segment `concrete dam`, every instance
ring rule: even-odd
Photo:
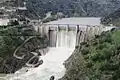
[[[46,35],[49,41],[49,46],[52,47],[68,47],[68,48],[77,46],[82,42],[89,40],[87,39],[91,39],[96,35],[100,35],[101,32],[107,30],[108,28],[108,30],[112,27],[104,27],[101,25],[87,25],[71,24],[43,24],[43,25],[35,29],[38,31],[43,35]]]

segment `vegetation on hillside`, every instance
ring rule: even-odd
[[[24,66],[25,66],[25,63],[34,56],[34,55],[29,52],[36,52],[40,55],[41,54],[37,51],[42,48],[46,48],[48,43],[47,44],[47,40],[45,36],[41,37],[41,35],[37,32],[34,30],[33,26],[27,25],[16,25],[16,21],[14,27],[12,23],[12,25],[4,26],[0,26],[0,65],[1,63],[0,68],[0,73],[13,73]],[[23,55],[25,56],[21,59],[20,58],[19,60],[16,56],[24,56]],[[14,55],[14,54],[17,55],[15,56]]]
[[[87,72],[88,78],[91,80],[98,80],[96,79],[101,80],[119,80],[120,78],[119,73],[120,75],[120,69],[119,64],[120,66],[120,35],[119,37],[120,31],[116,31],[114,32],[108,32],[102,33],[100,37],[97,36],[92,42],[88,42],[89,46],[87,46],[81,49],[83,56],[86,62]]]
[[[29,10],[20,10],[20,12],[13,13],[15,14],[13,15],[9,14],[13,17],[16,17],[18,13],[19,15],[23,14],[22,15],[32,19],[38,19],[42,18],[42,19],[46,17],[46,13],[51,12],[52,12],[52,15],[53,13],[55,17],[59,12],[60,12],[64,14],[64,17],[82,17],[80,16],[85,17],[100,17],[105,16],[113,12],[119,8],[120,1],[118,0],[27,0],[27,5],[27,9]],[[11,1],[6,1],[2,3],[0,3],[0,7],[5,7],[9,9],[12,7],[24,6],[23,2],[26,1],[26,0],[9,0]]]
[[[0,57],[1,57],[5,56],[3,57],[13,56],[13,53],[16,48],[17,47],[24,42],[24,40],[28,38],[31,34],[35,34],[35,30],[33,33],[32,29],[30,32],[30,30],[26,31],[28,30],[24,31],[23,29],[26,29],[22,27],[24,26],[17,25],[15,26],[1,26],[0,29]],[[24,37],[24,39],[21,38]]]
[[[67,60],[65,64],[67,68],[67,71],[65,75],[61,80],[93,80],[119,80],[120,78],[120,46],[120,32],[119,30],[115,31],[110,31],[104,32],[99,36],[97,35],[95,39],[91,40],[92,41],[85,42],[81,44],[82,46],[77,48],[75,53]]]
[[[118,0],[114,1],[116,0],[94,0],[96,1],[92,0],[43,0],[45,1],[41,0],[29,0],[27,3],[27,7],[29,11],[33,12],[34,9],[34,13],[35,12],[42,17],[46,15],[46,13],[51,12],[57,14],[57,12],[62,12],[66,17],[81,16],[87,16],[91,17],[89,16],[99,17],[107,15],[112,12],[114,12],[117,8],[118,10],[118,7],[120,3],[120,1]]]

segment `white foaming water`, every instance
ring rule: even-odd
[[[50,51],[44,56],[42,58],[44,62],[43,64],[38,67],[33,69],[29,69],[28,73],[27,71],[26,73],[25,70],[17,71],[15,74],[7,76],[7,78],[6,76],[7,80],[49,80],[52,75],[55,76],[55,80],[57,80],[63,76],[65,72],[65,68],[63,64],[64,61],[70,56],[74,49],[70,48],[63,47],[59,48],[61,47],[57,48],[50,48]]]
[[[68,31],[70,32],[66,31],[61,31],[56,34],[58,34],[57,37],[57,42],[56,47],[61,47],[74,48],[75,47],[76,39],[76,31]]]
[[[66,30],[62,30],[58,31],[57,30],[56,37],[53,38],[57,38],[56,47],[50,47],[49,51],[46,55],[41,57],[42,60],[44,61],[43,64],[36,68],[32,68],[28,69],[28,72],[26,72],[26,69],[28,68],[24,68],[18,71],[14,74],[8,75],[6,76],[6,80],[49,80],[51,76],[55,76],[55,80],[57,80],[63,76],[64,76],[66,70],[63,64],[66,59],[68,59],[74,50],[76,42],[76,32],[77,34],[76,30],[70,31],[69,32],[66,28]]]
[[[0,25],[7,25],[9,21],[9,19],[0,19]]]

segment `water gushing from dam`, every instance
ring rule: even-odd
[[[6,80],[49,80],[51,76],[55,76],[55,80],[57,80],[63,76],[65,72],[65,68],[63,64],[66,59],[71,55],[75,48],[76,42],[77,27],[75,25],[74,28],[71,30],[67,28],[69,27],[60,27],[60,25],[58,29],[58,27],[54,30],[48,30],[48,32],[47,32],[49,36],[48,35],[49,39],[49,51],[46,55],[41,57],[42,60],[44,61],[43,64],[36,68],[24,68],[18,71],[14,74],[8,75],[6,76]],[[28,72],[25,71],[28,70]]]
[[[51,25],[48,27],[44,27],[40,29],[40,33],[42,34],[46,34],[49,40],[49,51],[46,55],[41,57],[42,61],[43,59],[43,64],[36,68],[22,68],[22,69],[18,71],[14,74],[7,75],[4,79],[7,80],[49,80],[51,76],[55,76],[55,80],[57,80],[62,77],[65,73],[65,69],[66,70],[63,64],[66,59],[68,59],[74,50],[76,45],[79,45],[80,42],[82,42],[93,35],[101,33],[98,30],[101,28],[99,27],[90,27],[86,26],[70,25],[61,25],[55,26]],[[25,71],[28,70],[27,72]]]

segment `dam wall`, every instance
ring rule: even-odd
[[[93,38],[94,38],[95,35],[99,35],[102,33],[100,32],[106,31],[111,29],[113,27],[105,27],[101,25],[88,25],[72,24],[44,24],[35,28],[37,31],[43,35],[46,35],[49,40],[49,46],[52,47],[64,47],[62,46],[67,47],[71,47],[80,46],[78,45],[82,42],[84,42]],[[76,44],[71,44],[74,43]]]

